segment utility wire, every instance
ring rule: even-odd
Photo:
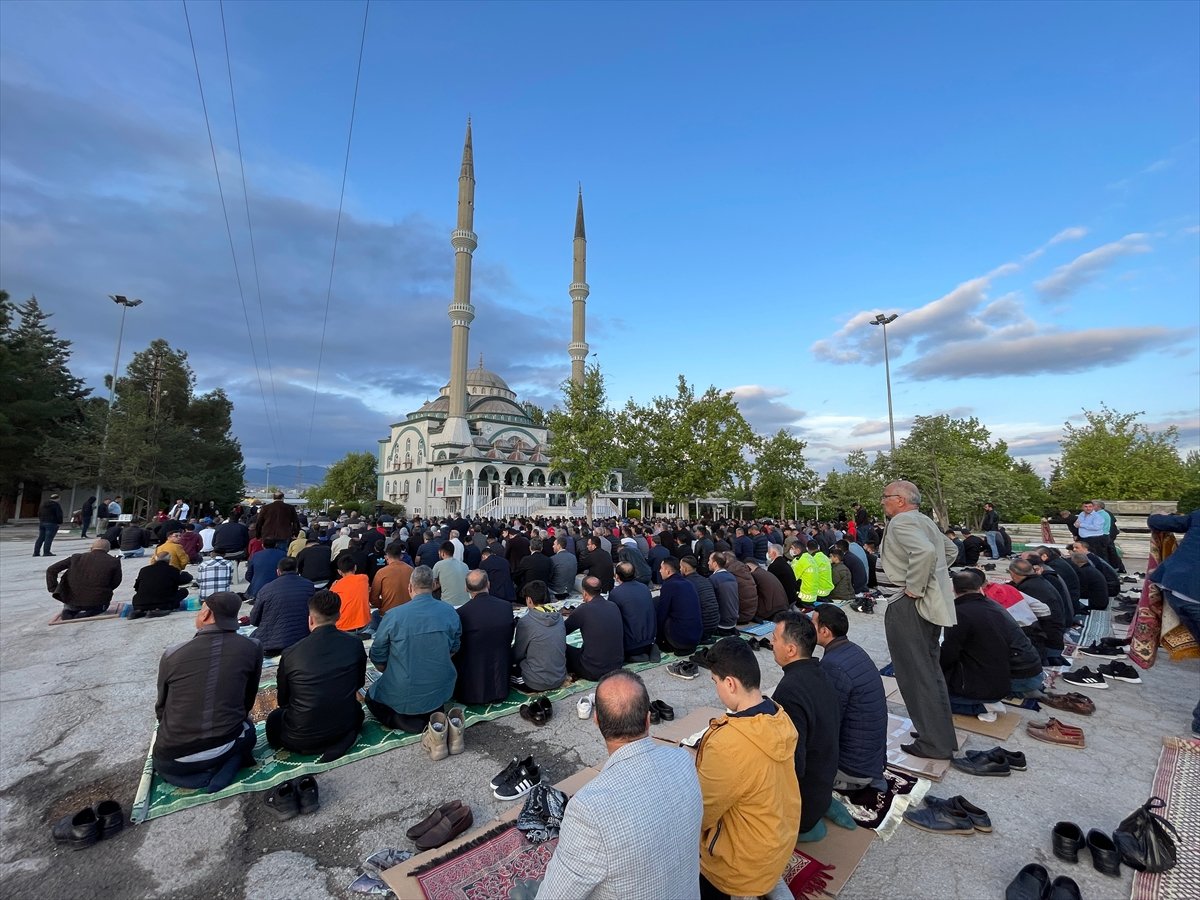
[[[316,373],[313,390],[313,400],[305,456],[308,456],[311,446],[326,335],[330,307],[338,244],[343,213],[344,201],[353,132],[369,14],[370,0],[366,0],[363,20],[355,82],[345,154],[338,209],[333,245]]]
[[[218,165],[211,125],[207,108],[194,38],[187,7],[187,0],[181,0],[187,27],[210,148],[234,269],[235,277],[243,311],[247,334],[272,444],[276,458],[279,458],[279,450],[267,400],[256,352],[245,298],[229,216]]]
[[[226,61],[239,164],[244,197],[248,232],[262,331],[261,331],[275,417],[276,426],[280,424],[279,408],[272,363],[269,348],[269,333],[266,325],[264,307],[256,253],[256,247],[249,204],[247,183],[240,135],[240,131],[232,73],[228,38],[226,28],[223,0],[219,0],[220,14]]]

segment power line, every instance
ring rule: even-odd
[[[369,14],[370,0],[366,0],[352,103],[337,216],[332,252],[325,307],[313,394],[313,400],[305,456],[311,451],[312,430],[314,426],[327,325],[330,307],[338,244],[343,213],[344,199],[361,72]]]
[[[269,348],[269,335],[266,323],[253,228],[249,204],[247,182],[245,172],[239,125],[224,12],[223,0],[220,0],[220,15],[225,52],[238,157],[245,204],[246,215],[253,269],[262,329],[262,336],[274,410],[276,425],[280,422],[279,409],[272,364]]]
[[[274,425],[271,419],[249,319],[230,221],[218,164],[212,130],[207,108],[194,38],[187,7],[187,0],[181,0],[191,48],[210,148],[234,269],[237,286],[243,312],[252,358],[256,373],[273,448],[277,459],[279,454]]]

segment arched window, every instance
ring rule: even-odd
[[[404,481],[403,492],[406,494],[410,492],[410,483],[407,479]]]
[[[407,451],[411,451],[411,438],[407,438],[409,439],[406,439],[406,443],[405,450]]]
[[[390,480],[385,482],[385,494],[391,494],[391,484]]]
[[[416,481],[416,493],[419,494],[421,493],[421,480],[419,477]]]

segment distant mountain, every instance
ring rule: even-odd
[[[285,490],[295,488],[298,480],[302,488],[320,484],[324,479],[327,467],[315,465],[307,465],[299,468],[299,480],[297,476],[297,465],[281,465],[270,467],[270,484]],[[267,488],[267,469],[263,468],[247,468],[245,474],[245,484],[252,489],[263,489]]]

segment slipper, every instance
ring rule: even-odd
[[[675,717],[673,708],[661,700],[653,700],[650,705],[652,710],[657,710],[660,718],[664,721],[673,721]]]

